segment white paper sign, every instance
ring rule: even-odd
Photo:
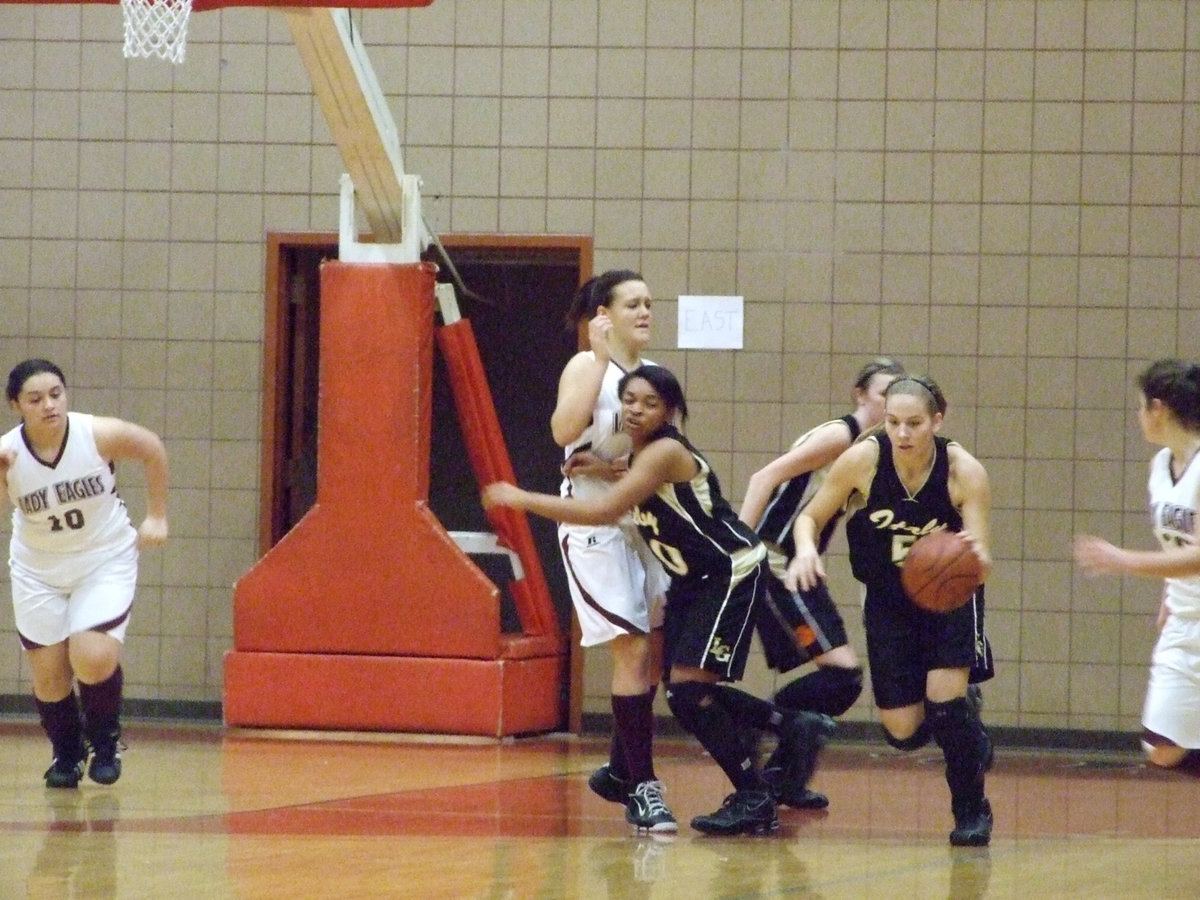
[[[678,299],[678,347],[684,349],[743,349],[743,296],[715,296],[681,295]]]

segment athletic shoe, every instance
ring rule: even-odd
[[[781,764],[762,769],[762,776],[767,785],[776,804],[790,807],[794,809],[806,809],[815,810],[824,809],[829,806],[829,800],[827,796],[802,786],[798,791],[790,788],[785,783],[785,772]]]
[[[990,841],[990,836],[993,823],[993,816],[989,801],[984,798],[978,802],[965,806],[954,805],[955,827],[948,838],[952,846],[987,846]]]
[[[91,740],[91,757],[88,767],[88,775],[91,780],[102,785],[110,785],[115,783],[121,775],[121,766],[119,730],[114,729]]]
[[[792,791],[782,786],[772,791],[772,796],[776,804],[796,809],[820,810],[825,809],[829,806],[829,798],[822,793],[806,788],[802,788],[798,791]]]
[[[827,715],[804,711],[799,711],[780,739],[777,751],[783,770],[782,778],[778,783],[779,796],[801,797],[816,767],[818,756],[828,737],[836,728],[834,720]]]
[[[83,775],[84,767],[84,760],[80,758],[74,761],[55,757],[51,765],[44,774],[46,788],[76,788]]]
[[[738,791],[726,797],[720,809],[711,814],[694,817],[691,823],[693,828],[706,834],[718,835],[767,834],[778,830],[779,824],[774,801],[767,789],[748,789]]]
[[[628,781],[616,775],[613,771],[610,763],[605,763],[589,776],[588,785],[592,791],[606,801],[624,805],[628,803],[630,794],[635,786]]]
[[[629,795],[626,807],[626,820],[640,831],[655,832],[676,832],[678,828],[676,821],[663,799],[664,785],[656,780],[639,783]]]

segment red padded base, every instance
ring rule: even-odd
[[[489,660],[326,654],[230,652],[225,656],[224,687],[224,717],[229,726],[467,734],[498,737],[554,730],[562,720],[560,686],[566,661],[563,656]]]

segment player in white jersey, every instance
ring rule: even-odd
[[[1165,358],[1152,364],[1139,377],[1139,423],[1145,440],[1161,447],[1152,459],[1148,484],[1152,529],[1162,548],[1158,552],[1123,549],[1091,535],[1075,538],[1075,560],[1089,573],[1129,574],[1165,579],[1158,617],[1159,635],[1152,657],[1149,682],[1143,712],[1143,747],[1150,762],[1167,768],[1181,764],[1191,751],[1200,750],[1200,511],[1200,371],[1200,365]]]
[[[708,463],[675,426],[686,418],[687,409],[681,386],[673,374],[657,365],[642,365],[620,381],[624,429],[630,436],[632,452],[629,470],[610,490],[586,499],[530,492],[508,483],[492,483],[483,490],[483,505],[520,508],[555,520],[589,524],[617,523],[632,511],[640,535],[671,575],[664,625],[664,656],[669,675],[666,699],[677,721],[701,743],[735,788],[716,813],[694,817],[691,826],[707,834],[767,834],[779,829],[776,805],[752,750],[754,730],[771,730],[784,746],[784,778],[802,789],[816,765],[817,755],[834,723],[824,715],[784,709],[723,682],[736,682],[743,677],[758,609],[771,579],[766,548],[753,529],[739,521],[721,493],[719,482]]]
[[[589,787],[603,798],[626,805],[626,820],[640,828],[653,831],[676,831],[676,822],[662,800],[662,786],[654,772],[652,748],[653,704],[661,669],[662,597],[670,583],[661,566],[638,537],[631,519],[616,524],[560,525],[558,532],[563,561],[584,647],[606,644],[612,653],[611,704],[614,726],[609,762],[590,776]],[[584,283],[574,299],[567,320],[577,328],[586,321],[590,349],[577,353],[562,370],[551,425],[554,441],[565,449],[561,496],[588,499],[604,494],[627,467],[631,442],[620,429],[621,404],[616,388],[622,376],[643,362],[641,354],[650,341],[651,292],[639,273],[612,269]]]
[[[118,419],[69,412],[65,379],[59,367],[45,359],[28,359],[12,369],[7,382],[6,398],[23,423],[0,437],[0,471],[14,507],[9,562],[16,627],[31,670],[35,703],[53,749],[53,762],[44,777],[48,788],[76,788],[90,748],[89,778],[101,784],[112,784],[120,777],[120,709],[123,681],[120,654],[136,586],[139,547],[161,545],[166,539],[167,458],[161,439],[144,427]],[[116,488],[115,461],[135,458],[145,466],[148,501],[144,523],[135,530]]]

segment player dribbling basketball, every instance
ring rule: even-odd
[[[548,518],[585,525],[618,522],[631,510],[640,534],[671,576],[664,621],[664,661],[669,670],[668,703],[678,722],[701,743],[735,788],[717,812],[692,818],[692,827],[709,834],[768,834],[779,828],[775,802],[750,749],[754,729],[772,730],[785,746],[785,776],[802,789],[833,722],[826,716],[784,709],[721,682],[736,682],[743,676],[757,612],[771,576],[765,546],[755,532],[735,517],[708,463],[677,429],[688,413],[683,393],[676,376],[659,366],[642,365],[622,378],[618,388],[622,403],[622,428],[631,438],[632,454],[628,472],[606,491],[589,498],[563,497],[526,491],[509,483],[492,483],[483,491],[483,505],[522,509]]]
[[[985,649],[976,599],[946,615],[920,611],[905,595],[899,578],[905,551],[918,535],[941,525],[964,534],[980,557],[985,576],[990,565],[989,544],[990,487],[984,466],[958,444],[938,435],[947,405],[938,384],[923,376],[901,375],[885,391],[884,430],[857,443],[838,458],[818,492],[797,519],[795,527],[796,550],[785,579],[790,588],[810,588],[825,575],[816,540],[827,522],[849,504],[846,528],[852,572],[865,586],[864,621],[872,687],[887,742],[901,750],[916,750],[934,739],[943,751],[955,825],[949,840],[954,845],[982,846],[991,841],[992,813],[984,792],[984,775],[991,762],[991,741],[967,695],[969,672]]]

